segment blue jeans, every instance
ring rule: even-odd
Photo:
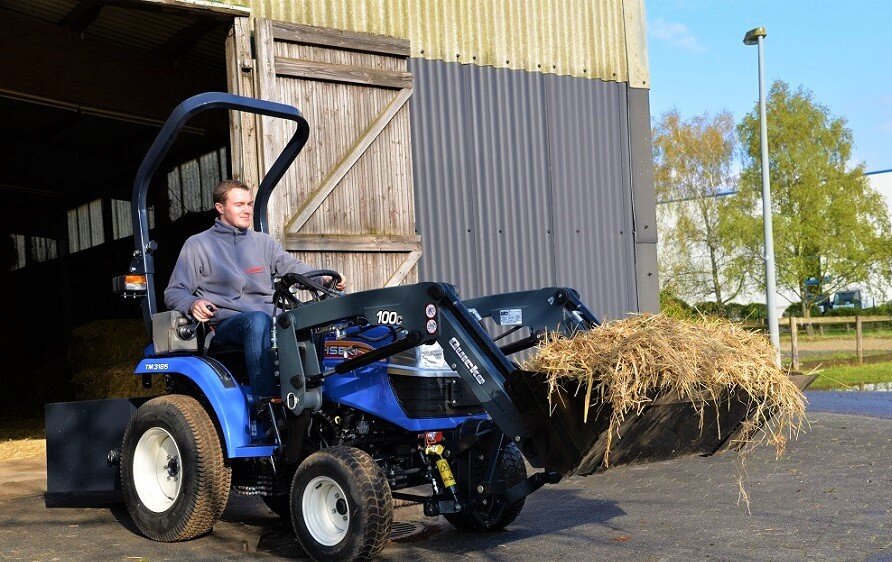
[[[255,400],[262,397],[278,396],[279,392],[274,376],[271,352],[271,339],[272,319],[266,312],[255,311],[246,313],[240,313],[223,321],[215,327],[214,336],[214,341],[220,344],[231,345],[242,345],[244,348],[247,370]]]

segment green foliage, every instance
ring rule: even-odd
[[[867,316],[887,316],[892,315],[892,302],[877,306],[859,309],[851,308],[835,308],[824,313],[825,316],[852,316],[856,315]]]
[[[720,307],[715,301],[703,301],[695,304],[694,308],[697,313],[707,316],[712,316],[726,318],[732,321],[738,321],[743,322],[764,320],[767,316],[767,309],[765,303],[749,303],[745,304],[737,303],[727,303]]]
[[[858,315],[863,316],[892,316],[892,303],[884,303],[884,304],[872,307],[864,308],[835,308],[821,313],[819,308],[815,304],[811,310],[811,316],[837,317],[854,316]],[[792,316],[798,317],[802,317],[802,302],[796,302],[788,306],[783,313],[784,318]]]
[[[767,104],[773,223],[778,289],[794,293],[807,302],[807,312],[820,293],[830,294],[850,284],[882,286],[892,277],[892,233],[887,208],[880,194],[871,189],[864,175],[863,165],[848,167],[852,154],[853,136],[844,119],[832,116],[827,108],[815,102],[810,91],[803,88],[793,90],[783,81],[775,81],[770,88]],[[750,255],[762,254],[761,213],[757,213],[761,196],[760,133],[759,113],[757,107],[744,117],[738,128],[743,151],[747,158],[734,208],[740,212],[736,222],[741,244],[749,248]],[[822,280],[819,286],[806,289],[805,282],[810,278]]]
[[[683,300],[678,297],[668,289],[662,289],[659,294],[660,298],[660,309],[663,314],[670,317],[682,319],[691,319],[696,317],[696,314],[692,307]]]
[[[657,207],[661,249],[659,256],[660,277],[664,287],[674,293],[694,299],[708,298],[716,302],[719,311],[744,289],[753,266],[751,257],[741,251],[741,246],[735,242],[735,226],[726,220],[727,198],[719,195],[736,189],[736,180],[732,172],[732,164],[736,146],[735,125],[731,113],[723,112],[713,117],[706,114],[685,120],[674,110],[663,116],[653,129],[655,172],[655,189],[658,200],[664,202]]]
[[[784,317],[803,317],[803,309],[802,302],[796,302],[789,305],[784,311],[782,315]],[[820,309],[816,305],[812,305],[810,311],[810,316],[820,316],[821,314]]]
[[[745,304],[729,303],[726,307],[727,317],[732,320],[741,321],[754,321],[765,320],[767,317],[767,308],[765,303],[749,303]]]

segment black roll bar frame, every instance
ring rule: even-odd
[[[309,125],[297,108],[283,104],[221,92],[207,92],[190,97],[175,108],[161,129],[143,160],[135,177],[131,203],[135,250],[129,270],[131,274],[141,274],[146,276],[146,290],[144,311],[149,317],[158,311],[154,282],[155,272],[153,254],[158,245],[149,238],[147,203],[147,193],[151,180],[185,124],[197,114],[213,109],[233,110],[286,119],[297,123],[297,129],[268,171],[257,190],[254,207],[254,229],[268,234],[268,221],[267,212],[269,199],[273,190],[307,142],[309,135]]]

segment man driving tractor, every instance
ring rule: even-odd
[[[214,205],[219,215],[210,229],[189,237],[183,246],[163,297],[167,306],[210,326],[216,343],[244,346],[246,365],[255,399],[277,395],[277,389],[272,366],[270,334],[274,310],[272,278],[289,273],[306,273],[315,269],[292,256],[270,235],[250,229],[253,217],[253,196],[249,187],[238,180],[223,180],[213,190]],[[335,287],[344,290],[345,283],[342,279]]]

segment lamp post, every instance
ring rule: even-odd
[[[770,341],[775,350],[775,362],[779,367],[780,363],[779,328],[776,306],[776,277],[774,255],[768,150],[766,108],[764,80],[764,65],[763,44],[764,38],[768,35],[764,27],[757,27],[747,32],[743,41],[745,45],[758,45],[758,72],[759,94],[762,189],[766,287],[766,301]]]

